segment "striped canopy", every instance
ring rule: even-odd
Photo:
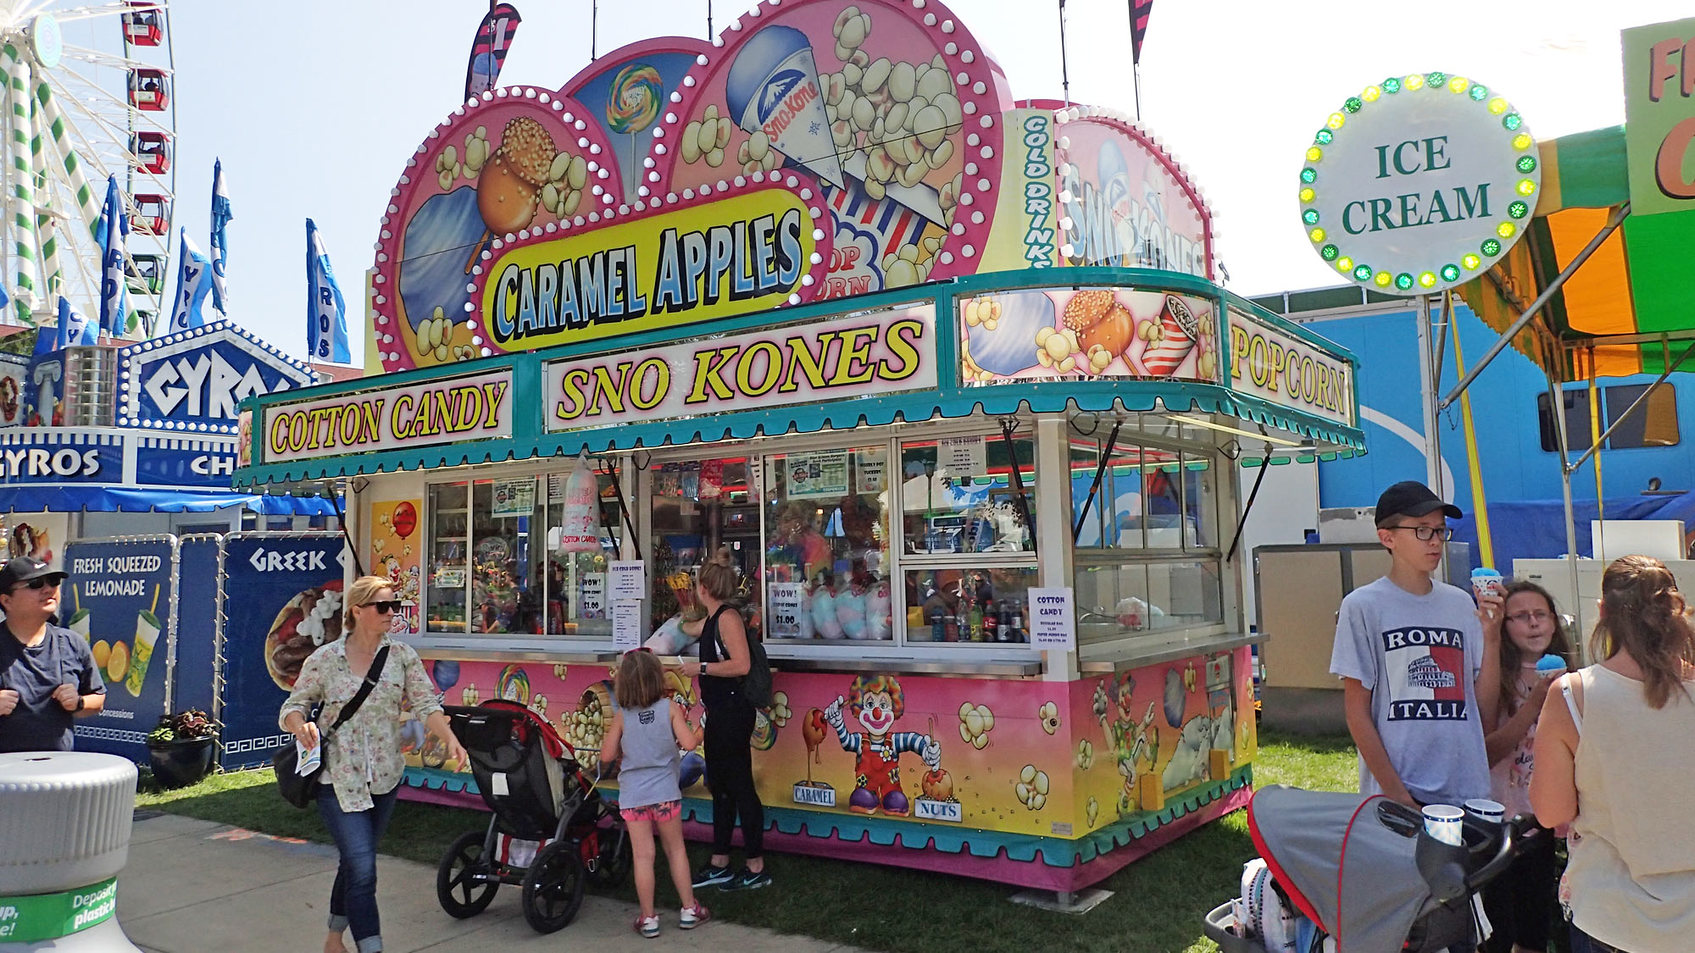
[[[1695,211],[1642,216],[1631,215],[1567,281],[1513,343],[1518,349],[1561,380],[1660,372],[1695,341],[1695,306],[1690,305],[1691,261],[1695,256]],[[1461,297],[1490,326],[1503,333],[1629,201],[1625,128],[1618,126],[1556,138],[1539,144],[1543,192],[1527,234],[1489,273],[1457,289]]]

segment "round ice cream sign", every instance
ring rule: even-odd
[[[1505,253],[1527,228],[1539,194],[1541,173],[1534,140],[1517,111],[1492,89],[1463,77],[1434,72],[1389,78],[1351,97],[1329,117],[1306,152],[1298,187],[1301,221],[1313,249],[1342,274],[1385,293],[1413,295],[1454,287],[1477,277]]]

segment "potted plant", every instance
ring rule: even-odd
[[[193,784],[201,780],[210,771],[216,742],[216,728],[204,711],[193,709],[161,717],[157,726],[146,736],[153,774],[164,788],[175,788]]]

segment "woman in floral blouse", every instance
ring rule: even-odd
[[[391,616],[400,606],[389,579],[364,575],[347,588],[344,638],[325,645],[306,659],[292,693],[281,709],[279,724],[309,749],[318,743],[318,724],[309,719],[311,707],[322,702],[321,723],[331,725],[359,690],[381,646],[391,647],[378,681],[356,714],[327,739],[317,806],[339,850],[339,865],[330,900],[326,953],[346,953],[341,934],[351,925],[359,953],[383,950],[376,899],[376,848],[391,817],[404,767],[399,727],[406,706],[446,748],[448,758],[464,765],[468,758],[443,715],[437,691],[413,648],[387,638]]]

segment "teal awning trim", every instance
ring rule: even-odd
[[[972,386],[958,384],[959,348],[954,326],[955,298],[1025,288],[1106,287],[1171,291],[1206,298],[1219,309],[1239,309],[1357,367],[1353,354],[1310,331],[1203,279],[1178,273],[1147,269],[1092,267],[994,273],[690,326],[344,382],[251,398],[242,405],[258,415],[262,407],[374,390],[510,368],[513,380],[513,434],[511,438],[271,463],[237,470],[233,483],[245,487],[408,470],[433,469],[739,439],[986,414],[996,416],[1036,412],[1190,412],[1228,415],[1315,442],[1318,452],[1364,450],[1363,430],[1212,384],[1165,380],[1065,380]],[[542,389],[542,363],[618,351],[629,351],[674,342],[682,330],[701,338],[823,317],[933,301],[937,311],[936,353],[942,381],[935,389],[817,404],[748,409],[744,412],[561,432],[545,432],[546,406]],[[257,460],[263,436],[255,425],[253,449]]]

